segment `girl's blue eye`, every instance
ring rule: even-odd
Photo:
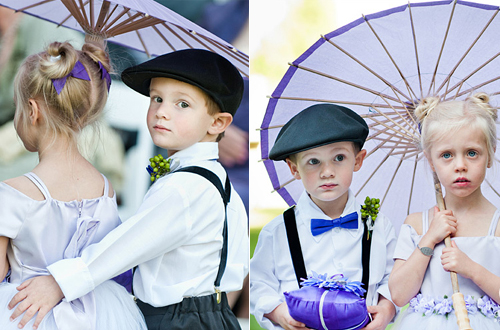
[[[320,163],[318,159],[313,159],[315,158],[311,159],[308,161],[308,164],[312,165],[316,165]]]
[[[475,157],[477,154],[477,152],[472,150],[470,151],[468,151],[467,155],[470,157]]]
[[[189,106],[189,104],[188,103],[184,101],[181,101],[176,104],[181,108],[188,108]]]
[[[337,155],[334,159],[335,161],[339,161],[339,162],[344,160],[345,158],[345,156],[343,155]]]
[[[155,96],[157,97],[153,97],[153,101],[158,103],[162,103],[162,101],[163,101],[161,97]]]
[[[449,153],[445,153],[441,156],[445,159],[447,159],[451,158],[451,154]]]

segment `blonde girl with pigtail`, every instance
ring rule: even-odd
[[[445,202],[447,210],[440,212],[437,206],[419,213],[410,214],[401,228],[394,256],[395,264],[389,279],[391,296],[395,304],[402,307],[409,303],[409,307],[401,313],[393,329],[458,329],[451,298],[453,293],[449,271],[457,272],[460,291],[464,295],[471,328],[484,330],[500,328],[500,299],[498,289],[500,285],[500,263],[494,256],[500,255],[500,229],[498,225],[500,212],[482,193],[481,185],[494,160],[497,140],[496,135],[497,110],[490,105],[488,94],[478,93],[463,101],[442,102],[436,97],[425,98],[414,112],[421,126],[421,146],[432,170],[436,173],[445,191]],[[452,246],[446,249],[443,239],[451,235]]]
[[[0,330],[18,329],[18,323],[23,319],[29,320],[34,314],[31,307],[22,316],[10,321],[14,306],[8,306],[9,302],[24,281],[39,275],[48,275],[47,266],[61,259],[77,257],[83,248],[101,240],[106,234],[121,223],[118,215],[115,194],[108,180],[91,165],[80,153],[77,142],[78,133],[85,127],[96,123],[107,100],[110,83],[110,63],[104,42],[97,39],[86,41],[81,50],[77,50],[69,43],[52,42],[43,52],[29,56],[22,64],[15,78],[15,128],[26,149],[39,154],[39,163],[30,173],[0,183],[0,277],[4,278],[10,268],[8,277],[0,285]],[[146,329],[142,316],[131,296],[123,286],[116,282],[126,282],[129,273],[124,273],[114,281],[107,281],[85,296],[70,302],[63,299],[42,321],[33,319],[25,325],[29,328],[89,330],[94,329]]]

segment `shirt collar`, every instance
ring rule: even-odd
[[[185,149],[176,152],[173,156],[169,157],[172,161],[171,166],[171,171],[175,171],[175,169],[184,167],[189,166],[194,163],[198,163],[201,161],[217,160],[219,158],[218,153],[218,142],[199,142]]]
[[[309,195],[305,190],[299,199],[297,205],[298,211],[297,218],[297,222],[301,222],[310,230],[312,217],[313,218],[329,220],[332,219],[324,213],[312,200]],[[349,188],[348,195],[348,199],[345,207],[341,215],[344,216],[353,212],[358,212],[358,229],[363,228],[362,224],[360,220],[359,212],[359,208],[354,195],[352,191]],[[356,237],[357,229],[341,229],[348,232],[353,238]],[[320,241],[322,237],[327,236],[323,234],[324,235],[313,236],[316,242]]]

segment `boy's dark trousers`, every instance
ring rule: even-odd
[[[217,294],[198,297],[185,298],[179,303],[163,307],[154,307],[137,299],[137,304],[144,316],[148,330],[185,330],[198,329],[202,330],[206,329],[221,330],[240,330],[241,328],[227,301],[226,293],[223,291],[220,303],[217,303]]]

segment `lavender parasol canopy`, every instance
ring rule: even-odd
[[[149,56],[156,56],[178,50],[190,48],[203,49],[218,53],[232,62],[238,69],[243,76],[248,77],[249,71],[249,59],[247,55],[238,50],[230,44],[180,15],[153,0],[27,0],[0,0],[0,5],[82,32],[100,36],[114,43],[144,52]]]
[[[497,106],[500,100],[500,46],[498,42],[500,23],[499,7],[468,2],[448,0],[404,5],[366,16],[323,36],[292,63],[270,98],[261,128],[261,155],[275,190],[291,205],[295,204],[303,190],[302,184],[293,178],[285,162],[268,160],[268,155],[281,128],[290,118],[310,105],[323,102],[339,104],[354,110],[366,120],[371,131],[364,147],[369,153],[360,171],[355,173],[351,189],[362,201],[367,195],[381,199],[381,211],[391,219],[397,232],[408,213],[426,210],[436,203],[432,174],[423,154],[418,148],[419,130],[413,112],[420,99],[432,95],[439,95],[443,100],[464,99],[474,91],[482,91],[490,94],[492,105]],[[500,176],[490,169],[482,186],[483,193],[493,203],[500,204]],[[500,158],[500,150],[497,148],[495,166]]]

